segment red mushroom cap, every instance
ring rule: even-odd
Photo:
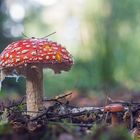
[[[112,113],[124,111],[124,107],[120,104],[111,104],[106,106],[105,105],[104,111],[107,112],[111,112]]]
[[[65,70],[66,71],[70,69],[73,63],[72,57],[68,51],[63,47],[55,42],[49,41],[45,39],[42,39],[32,38],[30,39],[20,40],[16,42],[14,42],[8,45],[3,51],[0,56],[0,67],[1,69],[10,68],[21,66],[24,66],[22,65],[26,64],[42,63],[43,67],[47,67],[51,68],[56,72],[61,72],[61,70]]]

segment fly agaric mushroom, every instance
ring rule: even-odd
[[[105,112],[109,112],[112,113],[111,121],[112,125],[113,126],[117,125],[119,123],[118,120],[117,113],[120,112],[124,111],[124,107],[120,104],[111,104],[106,106],[105,106],[104,110]]]
[[[43,109],[43,68],[48,68],[53,69],[55,73],[59,73],[62,71],[68,71],[71,67],[73,63],[72,57],[70,53],[63,47],[55,42],[49,41],[45,39],[32,38],[30,39],[21,40],[12,43],[7,46],[0,55],[0,61],[1,77],[1,81],[7,76],[13,76],[17,75],[26,77],[26,93],[27,111],[31,112],[27,114],[31,116],[35,116],[35,113],[30,113],[33,112],[38,112],[38,111]]]

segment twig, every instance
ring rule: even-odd
[[[63,99],[68,96],[72,95],[72,92],[68,93],[67,93],[57,96],[53,97],[55,98],[49,99],[44,99],[44,101],[57,101],[61,99]]]
[[[140,103],[136,102],[132,102],[124,101],[116,101],[112,100],[109,96],[108,98],[108,102],[109,101],[113,104],[118,104],[116,103],[121,104],[126,106],[135,105],[140,105]]]
[[[52,32],[54,33],[50,33],[49,35],[42,37],[42,39],[47,38],[47,37],[52,35],[56,33],[57,32]]]
[[[66,112],[67,113],[59,114],[60,110],[57,115],[55,112],[55,114],[53,113],[48,112],[48,110],[47,110],[39,115],[35,117],[30,120],[31,121],[38,120],[36,119],[40,118],[44,116],[47,116],[47,120],[50,120],[48,121],[53,120],[63,119],[67,118],[79,116],[86,114],[88,113],[86,112],[91,113],[96,113],[100,112],[103,108],[95,107],[81,107],[79,108],[68,109]]]
[[[66,123],[67,125],[72,126],[86,127],[91,127],[95,124],[93,123],[87,124],[75,123]],[[65,123],[61,122],[51,122],[50,120],[49,124],[57,125],[57,124],[61,125],[65,125]]]

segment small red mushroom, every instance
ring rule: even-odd
[[[120,112],[124,111],[124,107],[120,104],[111,104],[106,106],[105,106],[104,110],[105,112],[109,112],[112,113],[111,121],[112,125],[113,126],[117,125],[119,123],[118,120],[117,113]]]
[[[43,68],[48,68],[53,69],[55,73],[60,73],[63,69],[63,71],[67,71],[70,69],[73,64],[73,62],[71,54],[63,47],[55,42],[49,41],[45,39],[32,38],[30,39],[21,40],[12,43],[7,46],[0,55],[0,62],[1,76],[1,80],[5,78],[5,76],[11,75],[12,76],[17,75],[21,75],[25,77],[26,77],[26,89],[27,111],[37,112],[38,111],[43,109]],[[35,113],[29,113],[30,116],[35,116]]]

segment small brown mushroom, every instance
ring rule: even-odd
[[[112,126],[116,126],[119,122],[117,115],[118,112],[120,112],[124,111],[124,107],[120,104],[112,104],[105,106],[104,110],[105,112],[109,112],[112,113],[111,122]]]

